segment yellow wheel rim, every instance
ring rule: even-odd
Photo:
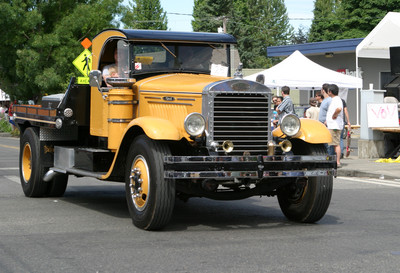
[[[148,198],[150,193],[150,179],[148,165],[145,158],[139,154],[134,160],[132,165],[130,179],[130,193],[134,204],[136,208],[140,211],[144,210],[148,202]]]
[[[22,171],[23,177],[25,182],[28,183],[31,177],[32,171],[32,154],[31,147],[29,143],[26,143],[24,146],[23,150],[22,159]]]

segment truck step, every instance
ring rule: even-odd
[[[108,171],[112,163],[115,153],[108,150],[89,147],[71,147],[55,146],[54,155],[54,165],[55,169],[60,170],[64,170],[73,169],[91,172],[102,173]]]

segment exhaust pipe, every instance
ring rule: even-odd
[[[55,177],[60,174],[52,170],[50,170],[44,175],[43,180],[43,181],[48,182],[49,182]]]

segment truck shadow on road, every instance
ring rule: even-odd
[[[247,199],[232,201],[219,201],[202,198],[192,198],[185,202],[177,199],[176,201],[172,219],[164,231],[178,231],[192,229],[204,229],[209,230],[210,228],[218,230],[255,229],[268,229],[297,226],[318,225],[334,225],[341,224],[338,218],[332,215],[326,214],[317,224],[304,224],[292,222],[286,219],[280,209],[276,198],[264,198],[255,197]],[[74,186],[69,188],[62,199],[63,201],[105,214],[114,217],[124,219],[130,218],[126,201],[124,187],[112,187],[112,189],[102,186]]]

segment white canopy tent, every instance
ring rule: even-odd
[[[336,84],[341,88],[362,88],[362,79],[356,77],[343,74],[324,67],[312,61],[306,57],[300,52],[297,49],[294,53],[278,64],[270,68],[255,74],[245,77],[246,79],[255,81],[258,74],[264,75],[265,79],[265,85],[272,87],[281,87],[286,85],[290,87],[302,90],[307,89],[320,89],[324,83]]]
[[[367,58],[386,59],[390,59],[390,53],[389,48],[392,46],[400,46],[400,36],[396,34],[400,33],[400,13],[396,12],[388,12],[387,14],[378,24],[363,40],[356,48],[356,64],[357,76],[359,73],[359,58]],[[357,92],[357,113],[359,113],[359,92]],[[357,114],[357,125],[359,120],[359,116]]]
[[[388,12],[387,14],[379,23],[363,40],[356,48],[356,61],[358,62],[358,58],[369,58],[390,59],[389,47],[394,46],[400,46],[400,37],[398,34],[400,31],[400,13],[396,12]]]
[[[7,95],[4,91],[0,89],[0,101],[10,101],[9,95]]]

